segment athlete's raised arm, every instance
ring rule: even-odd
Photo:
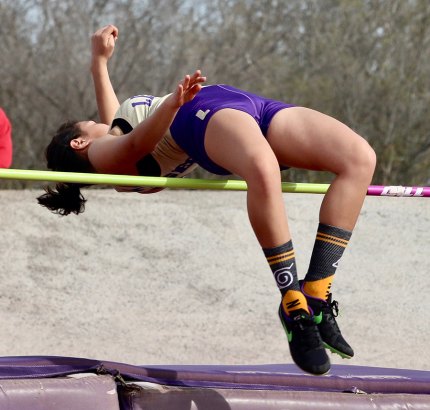
[[[113,120],[115,114],[120,105],[110,79],[108,71],[108,61],[111,57],[114,51],[115,43],[118,37],[118,28],[112,25],[108,25],[94,32],[92,39],[92,49],[91,70],[94,86],[100,122],[110,125]]]

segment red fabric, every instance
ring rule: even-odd
[[[9,168],[12,163],[12,153],[13,149],[12,144],[12,127],[10,121],[4,112],[0,107],[0,168]]]

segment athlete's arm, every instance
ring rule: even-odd
[[[91,70],[94,86],[99,116],[101,122],[109,125],[112,123],[114,116],[120,105],[110,79],[108,71],[108,61],[111,57],[114,51],[115,43],[118,36],[118,29],[112,25],[108,25],[95,32],[92,37],[92,49]]]
[[[131,174],[136,173],[135,164],[146,155],[152,152],[158,143],[168,131],[170,126],[174,119],[177,112],[182,105],[192,100],[201,89],[201,85],[207,78],[202,77],[200,71],[196,71],[192,76],[186,75],[182,81],[178,84],[174,92],[167,97],[157,110],[129,133],[119,136],[108,135],[93,141],[88,151],[89,160],[97,172]]]

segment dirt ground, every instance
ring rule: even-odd
[[[246,211],[246,194],[242,192],[164,191],[156,195],[119,194],[111,190],[89,190],[86,212],[79,216],[57,217],[36,204],[35,198],[42,192],[34,190],[18,191],[2,190],[0,194],[3,240],[0,269],[1,286],[0,303],[2,334],[0,345],[1,356],[49,355],[83,357],[141,365],[160,364],[240,364],[291,363],[287,340],[277,316],[277,309],[280,299],[274,280],[248,222]],[[333,286],[334,298],[339,301],[341,312],[338,321],[346,338],[355,349],[356,357],[346,362],[331,355],[332,363],[430,370],[429,323],[430,299],[430,200],[423,198],[394,198],[368,197]],[[305,275],[316,231],[320,195],[285,194],[300,275]]]

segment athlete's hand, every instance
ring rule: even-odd
[[[174,107],[178,108],[187,102],[191,101],[202,88],[201,84],[206,81],[206,77],[202,76],[200,70],[196,70],[193,75],[186,75],[182,81],[178,85],[175,91],[170,96],[171,103]]]
[[[105,63],[110,59],[114,51],[115,43],[118,37],[119,32],[117,27],[113,25],[108,25],[102,28],[101,28],[94,33],[91,40],[92,44],[92,58],[93,62],[98,61]]]

